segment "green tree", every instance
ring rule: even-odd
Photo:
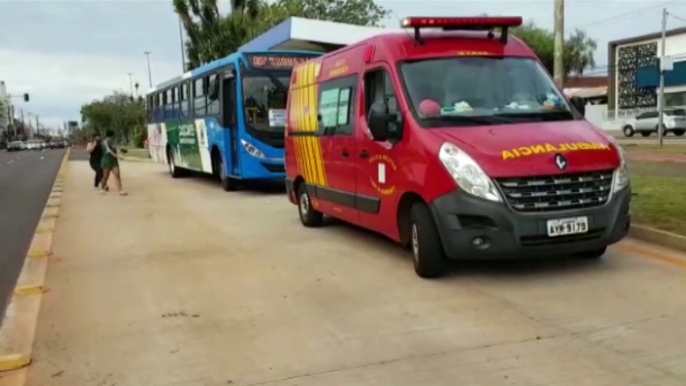
[[[565,39],[563,61],[566,75],[573,74],[583,74],[584,71],[595,66],[594,53],[597,47],[596,41],[592,39],[583,31],[577,29],[571,34],[569,38]],[[554,65],[554,32],[538,27],[532,22],[523,26],[513,29],[512,33],[523,40],[536,54],[542,62],[548,71],[552,74]]]
[[[250,34],[251,26],[254,25],[261,5],[259,0],[231,0],[231,14],[226,17],[221,15],[216,0],[172,0],[175,11],[180,17],[188,38],[186,45],[188,67],[194,68],[200,65],[223,57],[235,51]]]
[[[272,3],[263,3],[262,12],[260,16],[261,28],[266,30],[280,23],[290,16],[331,21],[364,26],[379,26],[384,19],[389,16],[390,11],[370,0],[278,0]]]
[[[92,134],[96,133],[102,135],[108,130],[114,130],[116,140],[128,144],[141,129],[141,127],[145,127],[146,117],[146,112],[144,103],[141,98],[135,100],[126,94],[119,93],[115,93],[99,100],[83,105],[81,109],[82,121]]]
[[[224,16],[220,14],[216,0],[173,0],[174,9],[181,19],[188,38],[186,45],[187,58],[189,67],[194,68],[206,63],[226,56],[238,50],[239,47],[255,37],[292,16],[370,26],[377,26],[390,12],[370,0],[279,0],[272,2],[265,0],[231,0],[231,14]]]

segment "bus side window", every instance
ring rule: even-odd
[[[219,76],[216,74],[212,74],[208,79],[208,84],[207,93],[208,97],[207,102],[207,113],[210,115],[218,115],[220,112],[220,104],[221,96],[219,92],[216,92],[215,88],[219,86]]]
[[[204,116],[206,112],[205,85],[204,78],[199,78],[194,81],[194,111],[196,116]]]
[[[165,120],[171,118],[172,114],[170,113],[171,99],[171,90],[166,90],[163,95],[163,102],[164,106],[163,111],[163,117]]]

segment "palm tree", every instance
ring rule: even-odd
[[[217,4],[217,0],[173,0],[174,9],[181,19],[183,25],[188,37],[186,44],[187,56],[190,68],[194,68],[206,63],[226,56],[234,52],[243,44],[253,37],[254,25],[260,10],[260,0],[231,0],[232,13],[225,17],[220,14]]]

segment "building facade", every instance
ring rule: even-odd
[[[610,42],[608,46],[609,79],[608,92],[608,107],[610,114],[617,118],[634,114],[638,111],[658,108],[659,74],[659,59],[662,49],[661,32],[649,34]],[[666,72],[665,79],[665,107],[686,107],[686,27],[666,31],[665,56],[674,63],[673,70]]]

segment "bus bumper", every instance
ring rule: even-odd
[[[582,252],[598,250],[619,241],[627,235],[631,221],[629,205],[632,191],[628,187],[612,195],[608,203],[600,207],[575,210],[571,211],[523,214],[515,212],[505,203],[490,202],[457,190],[438,198],[431,203],[431,208],[446,255],[450,259],[497,259],[543,257],[555,257]],[[551,237],[547,233],[547,220],[577,217],[588,216],[588,233]]]

